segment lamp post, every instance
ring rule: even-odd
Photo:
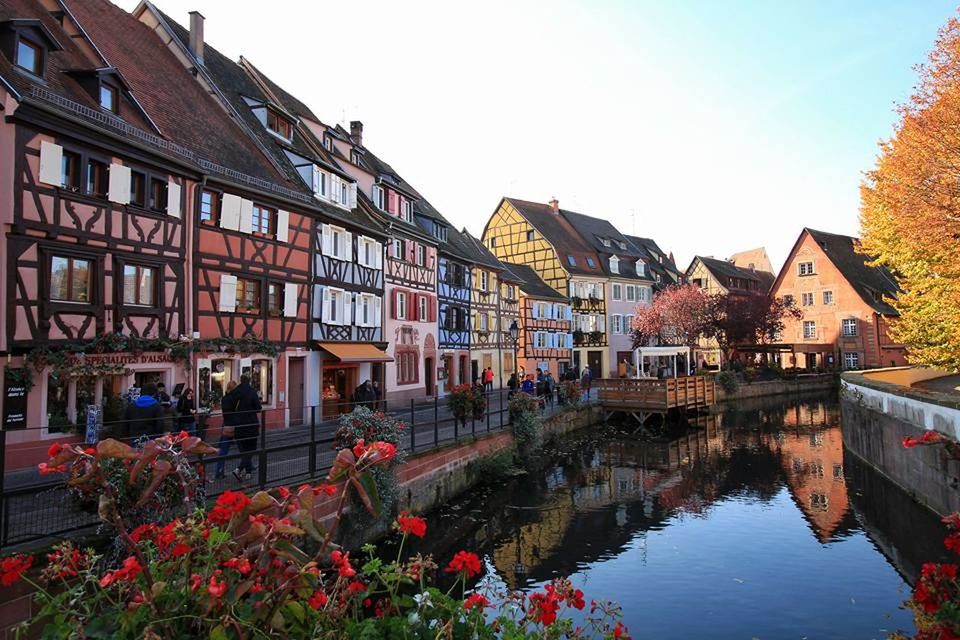
[[[518,363],[518,354],[519,346],[520,328],[515,318],[509,328],[509,334],[513,342],[514,352],[514,377],[518,385],[520,384],[518,377],[519,370]]]

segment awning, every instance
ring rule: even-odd
[[[371,344],[355,343],[318,343],[318,347],[331,354],[343,363],[378,362],[391,362],[395,360],[382,350]]]

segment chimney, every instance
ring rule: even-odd
[[[350,122],[350,137],[352,142],[358,146],[362,146],[362,142],[363,122],[356,120]]]
[[[190,19],[189,42],[189,48],[191,52],[200,64],[204,63],[203,55],[204,53],[204,16],[197,11],[192,11],[189,13]]]
[[[549,202],[549,204],[551,208],[554,213],[558,213],[559,211],[559,202],[554,196]]]

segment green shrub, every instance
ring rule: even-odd
[[[727,394],[735,394],[739,388],[739,381],[737,377],[734,373],[727,371],[723,371],[716,376],[716,381]]]

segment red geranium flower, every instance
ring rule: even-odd
[[[445,571],[451,573],[464,573],[466,577],[471,578],[481,572],[481,565],[479,557],[475,553],[464,551],[458,551],[450,562]]]
[[[556,594],[552,592],[546,593],[535,593],[530,595],[531,615],[534,621],[546,627],[552,624],[556,621],[559,604]]]
[[[3,558],[0,562],[0,582],[4,587],[8,587],[17,582],[23,573],[29,569],[32,564],[33,560],[32,556],[18,554],[14,556]]]
[[[356,575],[356,570],[351,565],[349,559],[349,552],[345,553],[335,549],[331,554],[331,561],[341,577],[351,578]]]
[[[425,519],[418,517],[409,515],[405,512],[401,512],[397,519],[397,525],[398,529],[402,534],[407,535],[411,534],[421,538],[425,536],[427,527]]]
[[[319,609],[327,604],[328,600],[327,596],[323,590],[317,590],[308,599],[308,603],[314,610]]]
[[[250,504],[251,500],[248,496],[240,492],[227,490],[219,496],[214,507],[208,515],[207,519],[212,524],[219,525],[223,525],[228,523],[234,514],[239,513]]]
[[[220,598],[227,592],[227,584],[225,580],[219,582],[216,580],[216,576],[211,576],[208,585],[208,591],[213,598]]]
[[[62,448],[60,444],[55,442],[55,443],[51,444],[48,450],[48,457],[53,458],[57,456],[61,451]]]
[[[492,607],[488,599],[479,593],[473,593],[464,602],[464,609],[468,611],[472,609],[482,609],[488,607]]]

